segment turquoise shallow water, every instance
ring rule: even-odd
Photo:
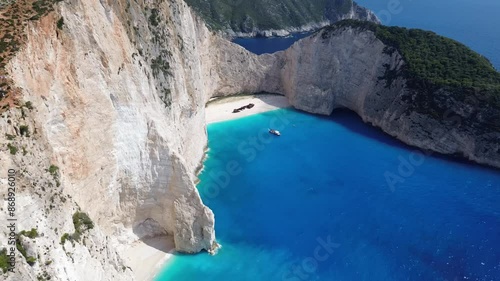
[[[440,157],[417,157],[415,151],[362,122],[354,113],[336,110],[332,117],[319,117],[289,109],[284,109],[226,122],[213,124],[208,127],[210,149],[199,188],[204,201],[215,213],[217,237],[223,247],[215,257],[204,253],[193,256],[178,255],[158,277],[156,281],[179,280],[193,281],[256,280],[395,280],[500,280],[500,173],[496,170]],[[401,176],[405,181],[392,186],[386,181],[389,174]],[[274,137],[265,133],[268,126],[281,129],[282,137]],[[415,164],[398,171],[400,166],[407,161]]]

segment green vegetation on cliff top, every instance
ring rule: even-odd
[[[276,29],[282,29],[290,27],[299,27],[314,22],[318,22],[326,20],[337,21],[344,15],[350,11],[354,4],[352,0],[311,0],[307,1],[285,0],[185,0],[189,5],[202,16],[209,26],[213,29],[219,30],[229,28],[235,31],[249,32],[255,29],[263,30]]]
[[[399,27],[389,27],[366,22],[351,20],[345,20],[326,28],[323,37],[328,36],[329,32],[348,26],[373,31],[378,38],[387,45],[397,49],[401,54],[406,62],[406,66],[403,70],[403,74],[407,78],[416,79],[418,84],[429,82],[438,86],[444,86],[457,87],[500,92],[500,74],[493,66],[489,60],[462,44],[451,39],[438,35],[433,32],[416,29],[410,29]]]

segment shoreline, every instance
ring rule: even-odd
[[[252,95],[245,95],[226,97],[211,99],[206,106],[206,110],[205,123],[208,125],[214,123],[232,120],[278,109],[287,108],[291,107],[286,97],[284,96],[273,94],[257,94]],[[250,104],[250,103],[254,104],[254,107],[250,109],[246,109],[238,113],[233,113],[234,109]]]
[[[164,236],[159,237],[142,239],[131,244],[129,248],[124,251],[124,256],[127,264],[133,272],[134,276],[137,281],[152,281],[161,271],[170,260],[174,257],[175,247],[172,237]]]

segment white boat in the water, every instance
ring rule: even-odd
[[[269,128],[269,133],[276,135],[276,136],[280,136],[281,134],[278,130],[270,129]]]

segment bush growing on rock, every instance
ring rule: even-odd
[[[30,136],[29,127],[26,125],[21,125],[20,128],[20,132],[21,136],[25,136],[28,137]]]
[[[19,235],[22,235],[28,237],[32,239],[36,239],[34,238],[38,237],[38,233],[36,228],[32,228],[32,229],[28,231],[24,230],[19,233]]]
[[[59,169],[57,166],[53,165],[51,165],[48,170],[48,172],[52,175],[56,175]]]
[[[75,241],[79,242],[81,238],[81,236],[84,232],[94,228],[94,224],[90,218],[86,213],[77,211],[73,216],[73,222],[75,230],[75,232],[71,234],[67,233],[65,233],[62,235],[60,243],[64,245],[66,241],[71,241],[72,243]]]
[[[80,212],[77,211],[73,216],[73,222],[75,229],[76,232],[83,232],[94,228],[94,225],[92,221],[86,213]]]
[[[5,248],[0,251],[0,269],[2,269],[3,273],[5,273],[7,272],[9,267],[8,262],[7,250]]]
[[[21,231],[21,232],[17,234],[16,241],[16,246],[17,250],[21,253],[26,260],[29,265],[32,266],[36,263],[36,257],[30,256],[28,254],[21,241],[21,236],[25,236],[30,238],[33,239],[37,237],[38,235],[37,230],[34,228],[29,231]]]
[[[17,153],[18,149],[18,148],[10,144],[7,145],[7,146],[10,152],[10,154],[15,155]]]

